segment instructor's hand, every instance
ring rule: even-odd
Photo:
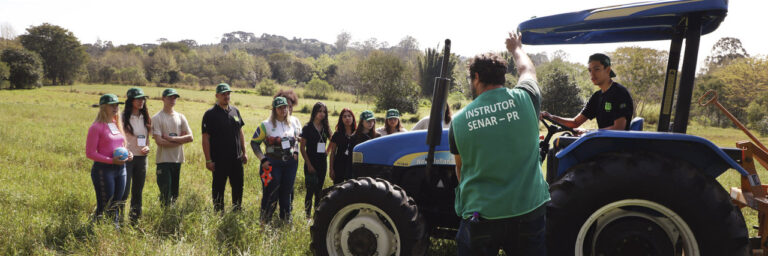
[[[248,160],[247,155],[245,154],[243,154],[241,160],[243,165],[246,165]],[[244,150],[243,152],[245,152]]]
[[[505,43],[508,51],[511,52],[515,51],[517,49],[521,48],[522,43],[521,42],[521,37],[520,33],[516,32],[512,33],[511,31],[509,34],[509,38],[507,38]]]
[[[209,171],[214,172],[215,170],[215,163],[213,162],[207,162],[206,165],[206,167]]]

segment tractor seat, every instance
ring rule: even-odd
[[[644,118],[640,117],[636,117],[631,121],[629,130],[632,131],[642,131],[643,129]]]

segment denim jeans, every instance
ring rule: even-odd
[[[159,190],[159,195],[162,205],[168,206],[176,200],[178,196],[179,192],[179,187],[180,171],[181,163],[157,163],[157,183]]]
[[[456,237],[458,248],[458,255],[462,256],[469,255],[498,255],[499,249],[503,249],[506,255],[546,255],[545,238],[545,221],[546,205],[543,205],[529,213],[519,216],[510,218],[489,220],[482,218],[478,221],[467,219],[462,220]]]
[[[147,165],[147,156],[134,156],[133,160],[126,163],[126,182],[121,201],[125,202],[129,198],[129,194],[131,198],[130,205],[129,217],[131,221],[136,221],[141,216],[142,210],[142,195],[145,182]],[[124,208],[124,205],[121,206],[121,212]]]
[[[279,214],[280,219],[287,221],[291,220],[292,201],[293,197],[294,184],[298,165],[298,161],[291,158],[288,161],[276,160],[272,158],[268,158],[272,168],[271,175],[272,179],[268,182],[267,186],[264,186],[264,179],[261,179],[262,188],[261,217],[261,221],[268,222],[271,218],[279,202],[280,209]],[[259,170],[260,176],[264,173],[263,169]]]
[[[91,172],[91,176],[97,200],[97,206],[95,214],[97,218],[101,217],[106,210],[108,217],[118,223],[120,213],[118,203],[122,198],[126,181],[126,172],[125,165],[121,165],[107,164],[98,162],[94,162]]]

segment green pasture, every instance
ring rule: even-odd
[[[108,224],[92,224],[88,219],[96,204],[90,176],[91,161],[85,157],[84,149],[87,130],[98,112],[89,105],[97,102],[101,93],[115,93],[123,100],[128,86],[108,85],[47,86],[33,90],[0,90],[0,254],[7,255],[25,254],[136,255],[214,255],[222,254],[269,255],[309,255],[309,225],[303,214],[304,177],[300,166],[296,181],[292,224],[266,226],[259,224],[258,215],[261,196],[257,167],[258,163],[249,148],[250,161],[245,168],[245,185],[242,212],[219,215],[213,212],[211,198],[211,173],[205,169],[201,143],[200,127],[202,114],[214,104],[214,92],[209,88],[178,89],[181,96],[176,109],[188,118],[196,141],[184,146],[187,162],[182,165],[180,197],[175,206],[165,209],[159,205],[155,173],[154,153],[150,153],[144,196],[143,216],[135,228],[127,226],[119,230]],[[240,110],[245,122],[244,133],[250,138],[258,123],[268,117],[271,97],[260,96],[253,90],[238,90],[232,96],[232,101]],[[706,127],[693,124],[688,133],[707,138],[720,146],[734,147],[736,141],[749,139],[738,130]],[[333,92],[325,102],[331,114],[331,126],[335,125],[337,118],[333,113],[347,107],[358,113],[375,105],[353,95]],[[144,87],[151,115],[162,109],[162,104],[159,100],[162,87]],[[430,249],[434,255],[453,254],[456,245],[451,241],[433,239]],[[740,177],[736,171],[730,170],[718,178],[724,187],[739,186]],[[300,113],[305,104],[310,109],[317,100],[302,98],[293,113],[303,122],[309,121],[309,113]],[[757,225],[756,212],[744,209],[748,227]],[[418,114],[406,114],[403,120],[416,119],[428,115],[428,109],[423,105]],[[405,122],[407,128],[413,127],[413,122]],[[231,197],[227,194],[225,202],[229,205]],[[655,129],[654,125],[647,125],[646,129]],[[384,117],[380,111],[376,116]]]

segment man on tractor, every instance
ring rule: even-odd
[[[604,54],[598,53],[589,56],[588,70],[590,74],[591,81],[601,89],[593,94],[581,112],[575,118],[565,118],[553,115],[545,111],[541,113],[542,117],[549,118],[555,121],[571,128],[577,128],[589,119],[590,120],[596,117],[599,129],[616,130],[629,130],[631,120],[634,112],[633,101],[628,90],[622,85],[612,80],[616,75],[611,68],[611,61],[609,57]],[[577,133],[584,133],[585,129],[575,129]]]

